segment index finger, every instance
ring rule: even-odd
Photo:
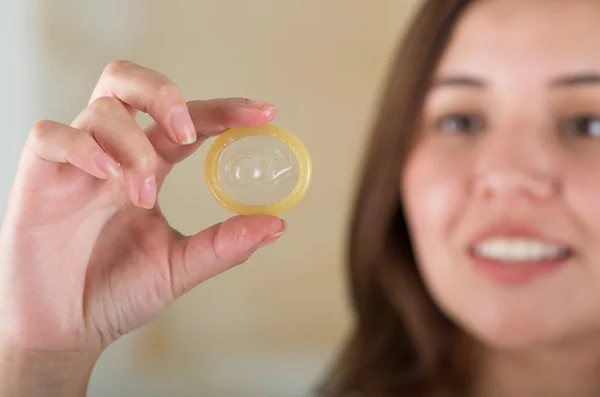
[[[90,103],[101,97],[115,97],[125,104],[133,115],[138,110],[149,114],[173,142],[181,144],[189,144],[195,142],[197,134],[182,93],[175,83],[159,72],[149,69],[128,61],[115,61],[106,66],[90,98]]]
[[[194,144],[183,146],[175,144],[166,138],[159,125],[155,124],[147,130],[148,137],[160,158],[166,162],[169,167],[183,160],[193,153],[207,138],[220,134],[230,128],[258,126],[272,121],[276,115],[277,109],[270,103],[260,100],[251,100],[244,98],[217,98],[215,99],[190,101],[187,105],[196,129],[198,139]]]

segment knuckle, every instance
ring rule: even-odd
[[[135,168],[143,173],[148,174],[152,173],[156,170],[157,162],[157,155],[155,151],[151,149],[149,149],[141,152],[136,155],[134,160]]]
[[[224,223],[220,225],[220,226],[213,238],[212,243],[212,250],[215,260],[221,265],[225,264],[229,262],[228,251],[226,248],[227,244],[223,235],[224,233]]]
[[[122,74],[124,70],[128,70],[135,66],[133,62],[126,60],[116,60],[107,64],[104,69],[103,75],[108,76],[113,76]]]
[[[88,106],[88,110],[91,114],[93,120],[94,115],[106,116],[114,112],[118,108],[123,106],[121,102],[117,98],[109,96],[104,96],[96,99]]]
[[[232,223],[232,218],[222,223],[214,237],[213,244],[214,255],[218,262],[225,264],[237,265],[245,261],[248,256],[238,250],[232,250],[231,247],[242,247],[251,245],[251,238],[248,230],[245,226],[235,227]]]
[[[34,141],[40,141],[44,139],[56,126],[56,122],[48,120],[40,120],[34,125],[30,131],[30,138]]]
[[[168,98],[171,100],[182,100],[183,96],[178,86],[172,81],[165,78],[158,86],[157,91],[158,98]]]
[[[147,111],[151,114],[159,114],[171,108],[172,105],[185,103],[183,95],[177,85],[166,77],[161,75],[160,81],[157,84],[155,89],[150,97],[146,101]]]

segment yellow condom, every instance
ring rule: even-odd
[[[262,214],[275,215],[288,211],[302,200],[308,189],[311,179],[312,169],[311,160],[307,150],[300,140],[290,132],[272,124],[266,124],[257,127],[235,128],[229,129],[218,137],[209,149],[205,165],[205,177],[210,191],[217,201],[226,208],[240,215]]]

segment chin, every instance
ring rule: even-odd
[[[539,323],[530,317],[526,318],[519,316],[504,315],[493,318],[471,318],[465,319],[459,325],[472,337],[484,345],[494,349],[524,350],[537,348],[554,344],[562,340],[566,337],[564,330],[559,330],[549,324]]]
[[[484,345],[494,349],[522,350],[532,348],[543,345],[550,341],[550,338],[545,337],[535,333],[528,333],[526,334],[514,332],[500,332],[497,330],[479,329],[475,328],[467,331],[469,335]]]

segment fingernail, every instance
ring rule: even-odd
[[[249,106],[266,112],[269,111],[269,112],[274,110],[275,106],[266,101],[260,100],[250,100],[248,103]]]
[[[152,175],[145,179],[141,184],[138,189],[139,198],[138,196],[139,206],[147,209],[151,209],[154,205],[156,198],[157,191],[156,184],[156,179],[154,175]]]
[[[267,235],[257,246],[257,248],[260,248],[270,244],[274,242],[280,238],[284,233],[285,231],[283,230],[278,232]]]
[[[94,164],[98,169],[100,171],[108,178],[117,177],[120,173],[120,168],[118,164],[106,153],[100,150],[99,150],[97,154],[95,155],[93,160]]]
[[[179,107],[172,110],[170,117],[170,121],[171,127],[176,137],[177,141],[181,144],[190,144],[196,141],[197,135],[195,128],[188,111],[187,107]]]

